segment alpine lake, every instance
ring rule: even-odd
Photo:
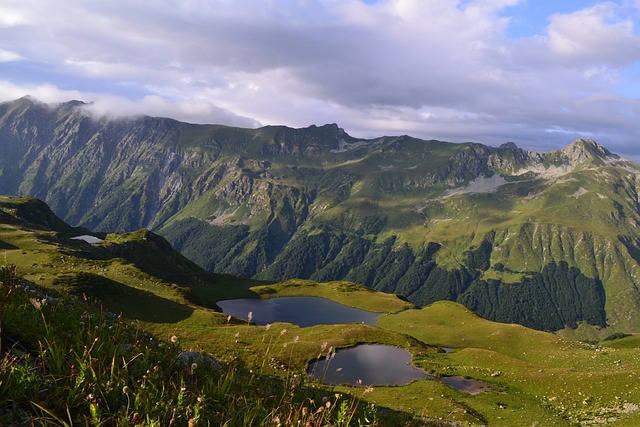
[[[438,381],[458,390],[472,394],[489,391],[488,385],[482,382],[455,376],[439,378],[430,375],[411,364],[411,354],[404,349],[390,345],[374,344],[360,344],[352,347],[338,350],[327,357],[310,362],[307,373],[310,377],[330,385],[399,386],[408,384],[415,380],[426,379]],[[287,322],[303,327],[338,324],[361,323],[377,326],[378,318],[383,314],[350,307],[322,297],[306,296],[293,296],[262,299],[245,298],[219,301],[218,305],[226,314],[262,325],[278,322]]]

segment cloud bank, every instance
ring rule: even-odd
[[[473,141],[497,145],[510,140],[539,152],[557,148],[578,137],[592,137],[618,154],[640,158],[640,80],[640,37],[637,23],[640,11],[639,1],[600,2],[568,12],[548,14],[533,35],[517,38],[508,35],[528,3],[516,0],[381,0],[370,4],[357,0],[295,0],[284,2],[263,0],[173,1],[166,0],[108,1],[68,0],[62,3],[39,0],[4,0],[0,6],[0,99],[15,99],[28,93],[49,103],[77,98],[92,103],[96,109],[113,113],[160,115],[187,121],[252,127],[270,124],[284,124],[295,127],[336,122],[353,136],[369,137],[402,134],[453,141]]]

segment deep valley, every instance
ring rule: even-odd
[[[95,301],[96,306],[117,314],[163,341],[178,336],[180,347],[205,352],[226,366],[237,364],[275,379],[304,376],[309,362],[327,356],[326,348],[345,348],[364,343],[389,344],[409,351],[413,364],[435,378],[460,377],[488,383],[489,392],[470,394],[426,378],[401,386],[376,386],[371,390],[348,385],[309,384],[309,393],[344,394],[387,414],[378,423],[489,425],[637,425],[640,421],[640,389],[637,382],[640,363],[640,202],[638,198],[640,167],[591,140],[576,140],[557,152],[538,153],[522,150],[512,143],[491,147],[476,143],[456,144],[395,135],[366,140],[351,137],[335,124],[297,129],[273,126],[256,129],[190,124],[154,117],[94,117],[77,101],[49,106],[29,97],[0,104],[0,195],[0,243],[5,267],[16,265],[21,278],[41,292]],[[301,327],[292,323],[274,322],[267,327],[223,314],[217,302],[235,298],[275,298],[285,296],[317,296],[360,309],[384,313],[375,325],[357,323]],[[44,342],[11,324],[18,319],[0,311],[3,362],[0,366],[0,381],[8,381],[17,347],[25,355],[35,355]],[[25,407],[13,401],[0,407],[0,421]],[[3,301],[8,301],[11,293],[3,282]],[[92,235],[91,243],[71,238]],[[124,406],[128,394],[113,399]],[[27,303],[25,311],[42,309]],[[117,408],[118,417],[132,416]]]

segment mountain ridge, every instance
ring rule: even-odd
[[[640,222],[638,187],[639,167],[590,140],[578,140],[548,154],[526,151],[509,142],[495,148],[476,143],[454,144],[405,136],[354,139],[335,124],[296,129],[279,126],[247,129],[216,125],[194,125],[163,118],[96,118],[76,102],[48,106],[22,100],[0,104],[0,143],[5,153],[0,159],[0,193],[36,196],[45,201],[68,222],[93,230],[129,231],[144,227],[160,233],[185,255],[211,271],[267,280],[298,278],[320,280],[353,280],[373,288],[407,296],[419,306],[439,298],[466,301],[468,306],[484,307],[492,288],[509,309],[500,320],[554,331],[564,323],[572,328],[586,322],[585,335],[640,329],[637,250],[637,227]],[[563,305],[580,296],[591,310],[564,307],[576,316],[562,320],[562,309],[547,321],[542,314],[532,322],[506,286],[517,283],[523,286],[533,280],[539,287],[538,297],[552,291]],[[580,292],[576,281],[589,284],[596,294]],[[496,321],[496,311],[488,307],[483,314]],[[561,270],[562,281],[544,272]]]

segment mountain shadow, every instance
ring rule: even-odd
[[[115,313],[120,313],[127,318],[156,323],[175,323],[186,319],[192,314],[194,310],[184,305],[158,296],[148,291],[134,288],[113,280],[96,274],[85,272],[60,274],[54,281],[54,285],[69,289],[73,293],[80,296],[89,295],[97,299],[106,308]]]

